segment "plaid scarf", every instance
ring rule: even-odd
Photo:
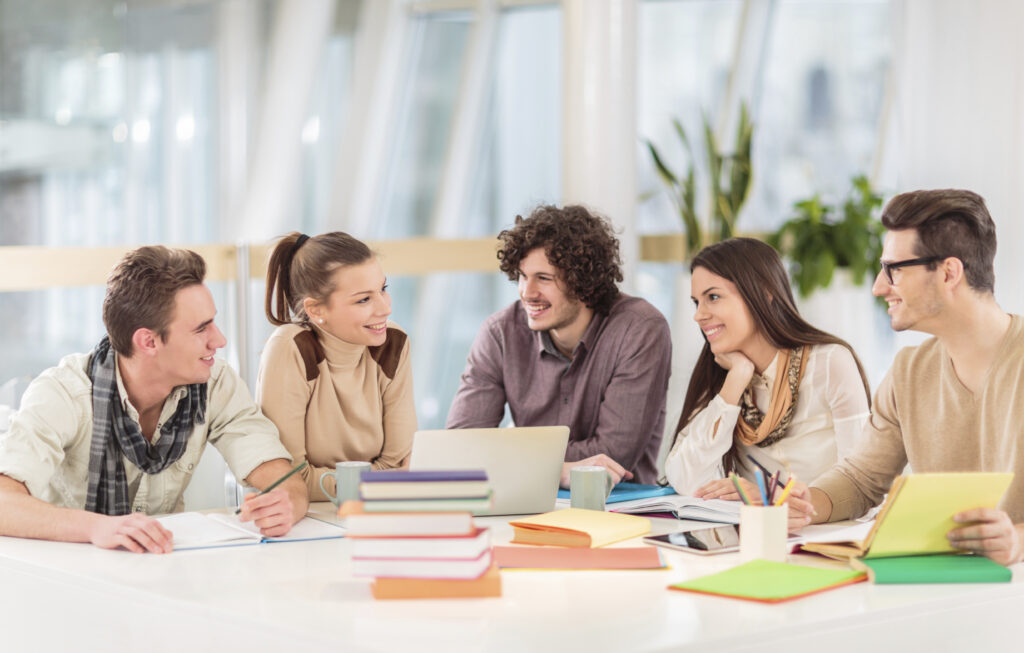
[[[88,489],[85,510],[108,515],[124,515],[130,512],[130,499],[122,455],[147,474],[157,474],[179,459],[184,454],[193,426],[205,422],[207,390],[206,383],[187,385],[187,395],[179,401],[176,412],[160,429],[161,437],[154,443],[150,443],[142,433],[138,423],[125,414],[118,391],[115,372],[116,356],[110,347],[109,338],[105,336],[95,348],[89,361],[88,372],[92,385],[93,425],[88,472]]]

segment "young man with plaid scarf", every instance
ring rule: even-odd
[[[197,253],[156,246],[139,248],[125,255],[108,280],[102,315],[108,333],[91,353],[66,356],[56,368],[45,370],[28,388],[8,432],[0,441],[0,535],[75,542],[90,542],[102,548],[123,548],[136,552],[170,552],[174,536],[150,515],[182,510],[182,496],[207,442],[217,447],[236,476],[258,489],[267,487],[290,470],[290,458],[273,424],[260,413],[242,379],[214,353],[227,342],[214,323],[216,311],[211,293],[204,283],[205,263]],[[266,536],[281,536],[306,513],[308,498],[304,484],[295,476],[270,493],[251,497],[242,505],[241,520],[254,522]]]

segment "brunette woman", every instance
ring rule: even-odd
[[[780,470],[783,480],[794,474],[807,483],[848,453],[857,443],[869,414],[869,387],[858,358],[847,343],[806,323],[796,308],[786,272],[776,250],[763,242],[748,238],[734,238],[703,248],[691,262],[691,291],[696,310],[694,317],[706,341],[690,380],[674,444],[665,462],[666,477],[678,493],[705,498],[739,499],[727,476],[731,471],[752,482],[755,478],[753,458],[770,473]]]

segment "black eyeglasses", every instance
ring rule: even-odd
[[[910,259],[894,262],[880,261],[882,271],[884,272],[890,285],[896,285],[893,276],[893,270],[906,267],[926,265],[941,261],[948,257],[936,256],[918,258]]]

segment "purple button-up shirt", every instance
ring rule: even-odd
[[[656,483],[656,460],[664,430],[666,396],[671,360],[671,339],[669,326],[660,312],[643,299],[621,295],[607,315],[595,314],[569,360],[557,350],[548,333],[530,330],[525,313],[518,301],[488,318],[473,343],[459,388],[448,415],[447,428],[474,428],[498,426],[504,414],[506,402],[517,426],[565,425],[571,429],[565,461],[577,461],[603,452],[634,474],[634,482]]]

